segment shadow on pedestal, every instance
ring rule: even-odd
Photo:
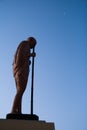
[[[30,114],[12,114],[10,113],[6,115],[6,119],[12,119],[25,120],[39,120],[39,117],[37,115],[33,114],[32,115]]]

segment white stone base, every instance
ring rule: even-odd
[[[8,119],[0,119],[0,130],[55,130],[54,125],[54,123],[51,123],[43,121],[34,121],[22,120]]]

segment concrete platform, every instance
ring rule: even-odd
[[[51,122],[39,121],[34,121],[30,120],[32,121],[28,120],[30,121],[26,120],[17,120],[13,119],[15,120],[11,119],[0,119],[0,130],[55,130],[54,125],[55,124]]]

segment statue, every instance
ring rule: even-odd
[[[29,67],[31,63],[30,58],[31,57],[35,57],[36,55],[36,53],[34,52],[31,53],[31,49],[35,49],[34,48],[36,44],[36,42],[35,38],[31,37],[29,37],[26,41],[22,41],[19,45],[17,49],[14,57],[13,66],[13,72],[15,80],[16,88],[17,91],[15,96],[13,104],[11,113],[14,114],[21,114],[22,112],[22,97],[27,85],[28,78],[29,74]]]

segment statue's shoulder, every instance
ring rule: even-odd
[[[28,42],[26,41],[21,41],[19,45],[23,45]]]
[[[19,44],[18,49],[23,48],[27,42],[28,41],[21,41]]]

